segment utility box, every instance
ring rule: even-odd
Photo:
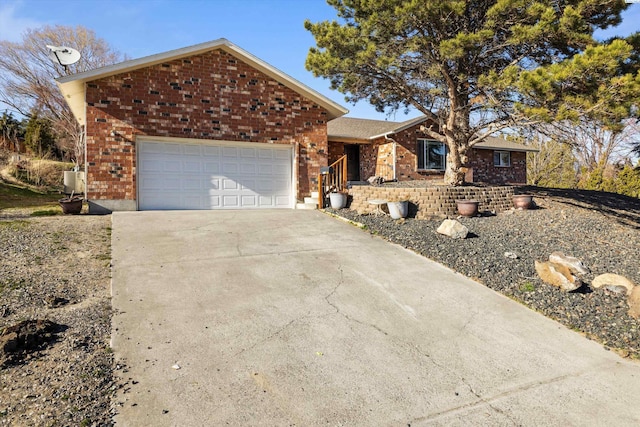
[[[63,192],[66,194],[84,194],[85,190],[85,177],[83,171],[64,171],[63,182],[64,187]]]

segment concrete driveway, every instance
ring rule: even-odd
[[[621,358],[566,328],[440,265],[316,211],[280,210],[276,211],[133,212],[113,214],[113,348],[125,386],[118,397],[117,425],[137,426],[274,425],[318,426],[517,425],[640,425],[640,364]]]

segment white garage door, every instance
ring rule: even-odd
[[[256,208],[293,208],[292,175],[292,148],[287,146],[241,143],[203,143],[139,141],[138,146],[138,206],[140,210],[171,209],[233,209]]]

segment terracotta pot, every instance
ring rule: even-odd
[[[524,195],[514,195],[513,198],[514,207],[517,209],[531,209],[533,206],[533,196],[531,195],[526,195],[522,194]]]
[[[83,204],[83,199],[79,197],[74,197],[72,198],[67,198],[59,199],[58,201],[62,209],[64,214],[78,214],[81,212]]]
[[[475,200],[456,200],[457,209],[459,214],[466,217],[472,217],[478,215],[479,201]]]

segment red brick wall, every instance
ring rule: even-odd
[[[471,149],[470,160],[469,166],[473,169],[474,182],[479,182],[493,184],[526,184],[526,152],[511,152],[511,166],[505,167],[498,167],[494,166],[494,150]]]
[[[483,150],[471,149],[469,167],[473,168],[473,177],[475,182],[494,184],[526,183],[526,153],[518,152],[511,152],[511,167],[493,167],[493,150]],[[431,139],[420,130],[421,123],[412,127],[391,136],[396,142],[396,177],[399,181],[418,180],[443,180],[445,171],[417,171],[417,139]],[[393,172],[393,143],[381,137],[366,145],[361,145],[360,156],[361,179],[365,180],[373,176],[382,176],[386,179],[391,179]],[[330,142],[330,150],[333,156],[343,155],[343,149],[339,143]]]
[[[418,138],[428,138],[424,133],[420,131],[420,124],[390,136],[396,143],[396,177],[399,181],[432,179],[437,180],[443,178],[445,172],[417,171],[417,156],[416,151]],[[393,176],[393,143],[383,137],[374,140],[370,145],[362,146],[360,159],[361,167],[361,178],[366,179],[372,176],[382,176],[386,179],[391,179]]]
[[[136,194],[135,136],[142,135],[255,142],[294,145],[298,168],[298,197],[308,194],[315,185],[320,166],[327,166],[328,150],[326,128],[327,113],[324,109],[221,49],[204,54],[177,60],[101,79],[88,83],[86,96],[87,114],[88,197],[96,199],[135,200]],[[109,135],[113,129],[115,136]]]
[[[337,161],[341,157],[345,154],[344,147],[345,144],[341,142],[330,142],[328,145],[328,164],[331,164]]]

